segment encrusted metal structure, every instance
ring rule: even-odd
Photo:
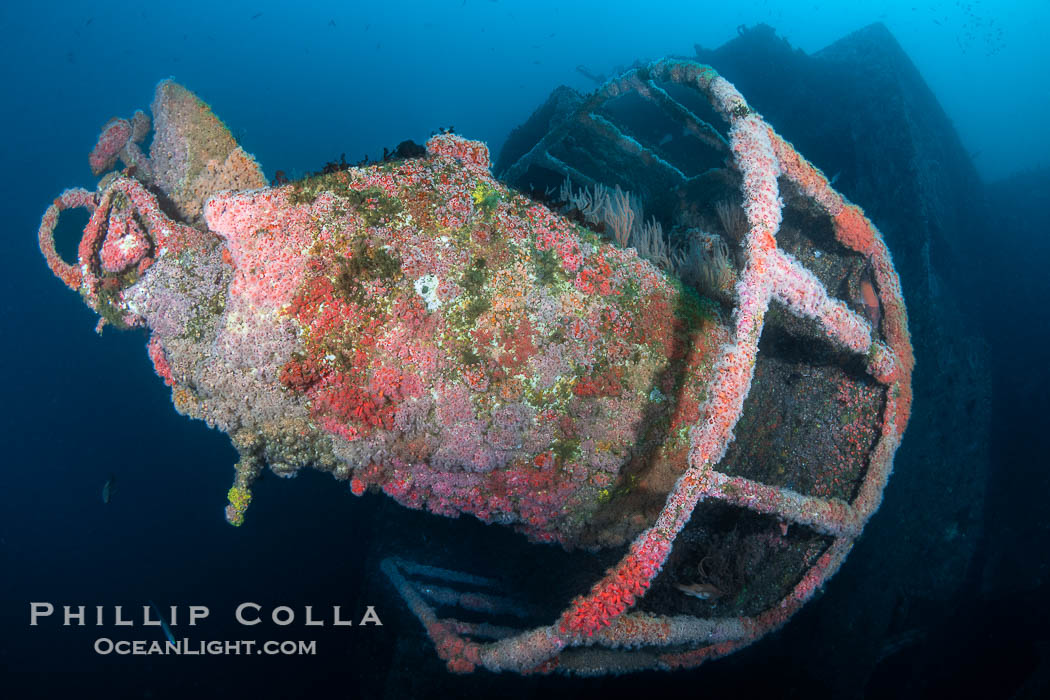
[[[837,570],[879,501],[909,415],[913,359],[899,282],[882,237],[858,207],[847,202],[709,66],[664,59],[610,81],[509,169],[511,182],[538,166],[587,186],[617,162],[641,161],[678,190],[699,182],[601,111],[626,93],[642,98],[725,161],[721,181],[735,183],[744,219],[724,288],[706,296],[626,249],[494,180],[485,146],[445,133],[429,140],[426,157],[340,170],[272,188],[203,102],[172,82],[158,85],[149,158],[138,149],[151,124],[143,114],[108,123],[90,162],[97,173],[123,160],[124,171],[104,176],[97,192],[68,190],[45,212],[38,239],[52,271],[113,325],[150,329],[149,354],[180,411],[229,433],[241,454],[226,513],[231,524],[242,524],[253,481],[265,465],[286,477],[305,465],[329,471],[357,494],[380,490],[406,506],[509,525],[533,540],[588,550],[624,548],[620,560],[556,613],[502,596],[491,579],[391,557],[381,564],[452,670],[558,671],[589,674],[689,667],[739,649],[781,625]],[[91,212],[74,265],[59,257],[53,240],[59,213],[74,206]],[[797,353],[814,344],[820,361],[763,361],[759,351],[770,316]],[[785,211],[817,233],[791,233],[791,253],[777,242]],[[690,106],[699,97],[730,125],[724,136]],[[807,427],[777,428],[778,417],[793,410]],[[857,298],[837,299],[828,290],[830,281]],[[589,145],[600,168],[579,165]]]

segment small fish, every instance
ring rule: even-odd
[[[255,20],[261,17],[263,14],[262,12],[258,12],[256,13],[250,17],[250,20]]]
[[[173,645],[177,645],[172,633],[163,615],[157,606],[153,601],[149,601],[149,603],[153,608],[156,613],[165,636],[168,642]]]
[[[674,583],[676,589],[685,594],[703,600],[713,600],[723,596],[725,593],[715,586],[709,583],[696,583],[686,584]]]
[[[863,303],[866,314],[873,327],[877,328],[881,317],[881,310],[878,298],[871,281],[866,279],[861,281],[860,286],[861,299]]]
[[[116,477],[111,474],[103,486],[101,494],[103,503],[108,505],[115,490]]]

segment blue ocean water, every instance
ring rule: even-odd
[[[177,415],[145,352],[142,333],[92,332],[96,316],[48,273],[33,236],[46,205],[66,187],[94,187],[86,156],[106,120],[148,107],[156,81],[171,76],[207,101],[272,179],[278,169],[295,178],[339,159],[378,158],[384,148],[449,127],[498,151],[509,134],[562,83],[585,93],[596,86],[584,73],[608,75],[639,60],[695,53],[694,44],[713,49],[763,22],[798,49],[809,54],[872,22],[883,22],[899,41],[947,113],[987,190],[991,222],[984,241],[959,241],[978,273],[949,280],[972,332],[983,337],[990,356],[992,433],[981,544],[952,600],[910,602],[936,609],[893,663],[912,667],[908,689],[915,697],[957,687],[953,672],[982,684],[1006,676],[989,697],[1008,697],[1022,687],[1047,688],[1047,632],[1030,621],[1047,613],[1046,417],[1047,403],[1046,236],[1050,148],[1043,124],[1050,100],[1045,71],[1050,55],[1042,35],[1050,15],[1044,2],[870,2],[854,8],[838,2],[751,2],[711,8],[685,3],[449,1],[444,2],[338,3],[62,3],[0,6],[3,99],[0,157],[6,176],[5,266],[2,278],[4,479],[0,495],[0,685],[28,683],[27,671],[69,688],[110,687],[117,696],[158,697],[173,689],[203,695],[280,687],[291,696],[310,690],[374,697],[470,692],[487,694],[674,692],[687,688],[783,690],[785,695],[894,694],[896,666],[851,685],[847,668],[796,667],[777,660],[784,646],[759,645],[727,660],[677,675],[645,674],[617,681],[482,675],[468,678],[449,677],[377,566],[395,544],[419,552],[454,525],[413,513],[395,515],[404,532],[386,531],[398,506],[374,494],[357,500],[325,474],[305,471],[292,483],[270,476],[259,482],[247,525],[232,529],[221,515],[236,456],[226,436]],[[206,605],[212,610],[208,635],[220,640],[245,636],[229,612],[243,601],[328,611],[338,604],[357,622],[372,604],[383,627],[318,628],[319,656],[278,659],[127,657],[94,654],[95,626],[29,625],[32,602],[93,607],[122,605],[135,618],[151,600],[160,607]],[[479,559],[526,555],[517,539],[465,519],[455,525],[476,539]],[[835,620],[822,617],[817,600],[792,623],[809,634],[836,635]],[[952,370],[965,383],[973,367],[960,358]],[[776,643],[798,649],[805,636],[799,632]],[[282,628],[264,622],[265,636],[282,638]],[[916,411],[939,399],[916,394]],[[948,432],[937,439],[957,443],[968,436]],[[916,336],[916,346],[943,340]],[[142,632],[162,639],[159,627]]]

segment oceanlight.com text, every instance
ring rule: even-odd
[[[286,640],[282,641],[270,640],[259,642],[255,640],[192,640],[185,638],[176,641],[116,640],[103,637],[97,639],[94,644],[94,651],[101,655],[168,655],[187,656],[240,655],[279,655],[284,656],[317,655],[316,641],[298,640]]]

